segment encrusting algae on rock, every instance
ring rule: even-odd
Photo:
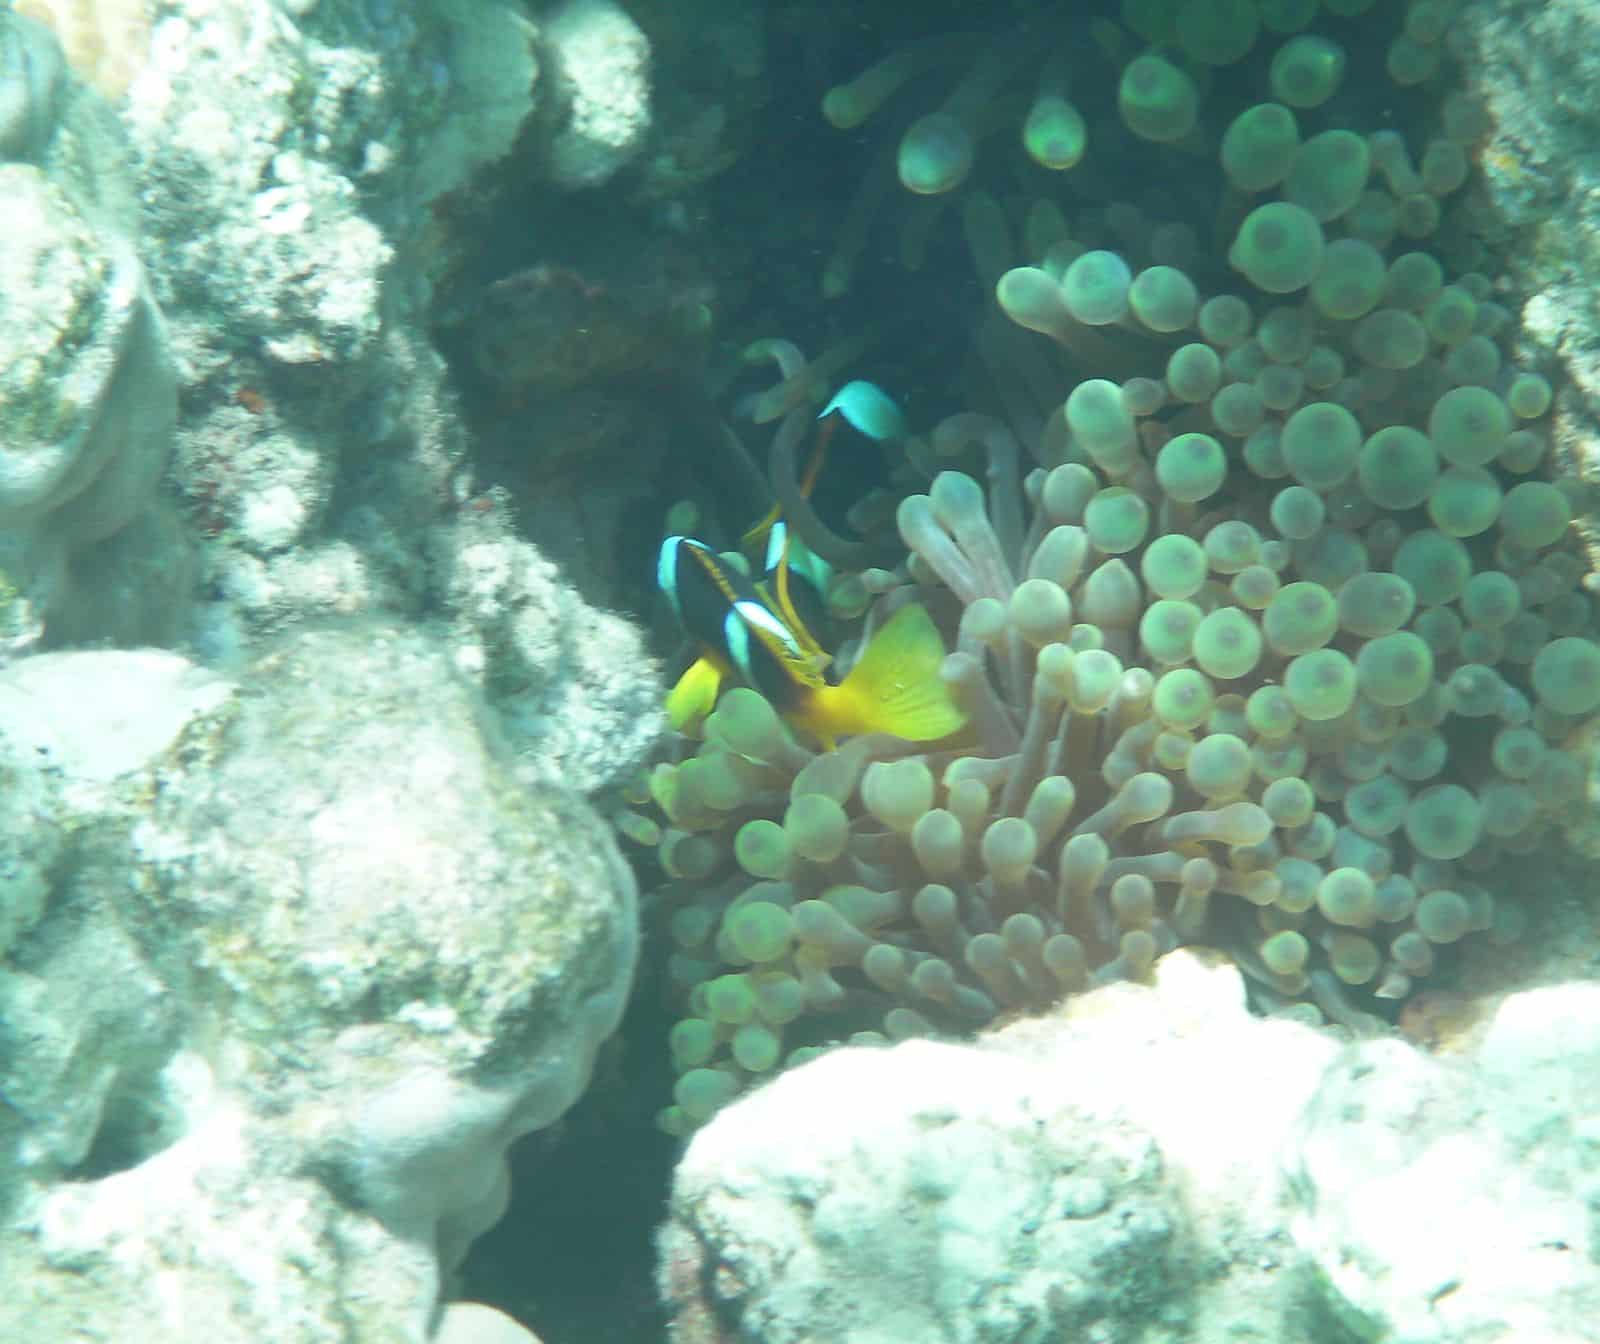
[[[1173,946],[1201,942],[1224,948],[1250,976],[1257,1007],[1374,1032],[1462,937],[1516,938],[1526,916],[1499,876],[1575,822],[1583,807],[1582,743],[1600,706],[1600,632],[1572,528],[1579,486],[1552,473],[1545,424],[1554,389],[1507,352],[1509,316],[1482,272],[1452,264],[1472,250],[1452,209],[1483,127],[1469,99],[1444,92],[1419,162],[1402,131],[1370,125],[1335,94],[1371,54],[1349,43],[1361,5],[1343,2],[1328,36],[1278,26],[1290,7],[1246,5],[1253,31],[1233,47],[1185,28],[1189,7],[1125,4],[1117,130],[1096,131],[1063,171],[1088,174],[1069,220],[1045,163],[1023,203],[988,197],[961,171],[963,226],[997,302],[975,334],[981,405],[896,442],[898,561],[836,567],[827,588],[835,609],[863,611],[866,655],[906,611],[923,611],[948,643],[937,677],[966,722],[958,737],[922,742],[856,725],[819,733],[749,670],[639,791],[627,831],[655,847],[682,1017],[669,1038],[679,1085],[662,1125],[687,1133],[750,1082],[835,1040],[961,1033],[1117,977],[1138,977]],[[1177,180],[1194,172],[1200,131],[1221,163],[1225,262],[1206,256],[1173,194],[1145,193],[1149,209],[1101,193],[1112,153],[1170,155]],[[1406,88],[1438,80],[1438,38],[1415,3],[1383,54],[1389,77]],[[774,457],[781,499],[791,450],[820,398],[793,351],[770,405],[789,405]],[[813,519],[790,518],[796,537],[824,556],[846,545]],[[1208,71],[1239,65],[1226,89]]]

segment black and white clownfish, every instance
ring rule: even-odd
[[[732,677],[761,693],[788,722],[830,747],[839,736],[881,731],[914,741],[934,741],[960,730],[968,720],[939,675],[945,651],[940,634],[922,605],[903,606],[874,634],[849,674],[835,685],[823,675],[830,659],[797,615],[788,590],[790,545],[779,523],[772,528],[777,555],[761,585],[703,543],[683,535],[667,537],[658,554],[657,581],[683,627],[701,653],[668,694],[666,709],[673,728],[693,734],[713,709],[724,682]]]
[[[797,602],[812,596],[821,607],[829,567],[790,535],[775,506],[742,540],[748,552],[765,542],[764,575],[759,583],[703,543],[682,535],[667,537],[658,557],[657,581],[683,627],[701,653],[668,694],[668,718],[676,730],[697,734],[727,679],[736,678],[762,694],[788,722],[830,747],[839,736],[881,731],[913,741],[934,741],[959,731],[968,720],[939,675],[945,652],[939,632],[921,605],[903,606],[874,634],[847,676],[835,684],[824,675],[831,659],[809,629]],[[867,439],[890,443],[905,436],[905,421],[896,403],[874,384],[856,380],[843,385],[818,415],[819,429],[799,490],[808,497],[827,456],[829,442],[840,424],[849,424]]]

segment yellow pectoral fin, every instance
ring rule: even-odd
[[[700,736],[704,720],[714,709],[724,675],[724,669],[713,659],[702,656],[685,671],[666,698],[665,707],[669,723],[674,730],[692,737]]]
[[[815,692],[807,706],[807,725],[813,732],[835,736],[872,731],[890,733],[911,741],[932,741],[951,735],[966,725],[968,715],[954,700],[939,674],[945,652],[941,636],[923,606],[913,605],[902,608],[877,633],[842,684]]]
[[[768,535],[781,516],[780,505],[774,504],[763,518],[759,519],[741,538],[740,543],[741,549],[747,552],[759,552],[764,545]]]

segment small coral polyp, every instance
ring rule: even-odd
[[[1131,5],[1130,29],[1244,14],[1281,48],[1266,55],[1276,96],[1217,127],[1222,171],[1239,200],[1225,267],[1173,265],[1175,233],[1114,202],[1070,231],[1060,210],[1029,209],[1032,264],[994,269],[1000,322],[978,340],[996,412],[964,412],[905,444],[897,565],[835,578],[837,594],[867,595],[864,635],[911,601],[930,611],[952,645],[941,673],[970,719],[961,736],[928,745],[866,735],[818,752],[752,690],[729,691],[683,759],[656,767],[647,791],[665,827],[633,818],[635,836],[658,842],[676,985],[688,1010],[670,1036],[679,1083],[662,1125],[686,1133],[755,1078],[834,1040],[960,1033],[1117,977],[1142,975],[1163,952],[1186,942],[1221,946],[1247,971],[1262,1009],[1310,1015],[1356,1033],[1382,1029],[1384,1007],[1409,996],[1463,937],[1515,938],[1525,915],[1503,874],[1577,820],[1585,771],[1574,751],[1600,711],[1600,634],[1571,525],[1578,493],[1548,460],[1549,382],[1503,349],[1509,317],[1484,274],[1452,274],[1430,245],[1479,129],[1471,105],[1448,96],[1420,172],[1396,130],[1307,132],[1306,121],[1356,62],[1329,38],[1275,34],[1273,17],[1316,7],[1229,5]],[[1133,134],[1183,132],[1197,62],[1227,64],[1225,31],[1201,25],[1125,88],[1123,113]],[[1433,78],[1440,63],[1412,25],[1388,48],[1389,73],[1404,84]]]

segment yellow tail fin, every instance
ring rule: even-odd
[[[815,689],[795,717],[805,727],[824,739],[864,732],[885,732],[913,741],[932,741],[954,733],[966,725],[967,715],[954,701],[938,673],[946,651],[939,633],[923,606],[912,604],[900,609],[871,639],[859,661],[840,685]]]

